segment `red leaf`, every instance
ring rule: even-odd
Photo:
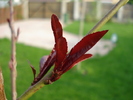
[[[52,66],[55,62],[56,51],[55,53],[54,49],[48,57],[42,68],[39,76],[44,76]]]
[[[29,63],[33,73],[34,78],[34,80],[36,75],[36,71],[34,67],[34,66],[31,65],[29,61]]]
[[[80,56],[84,54],[85,53],[95,45],[108,31],[109,30],[103,30],[105,31],[101,31],[86,35],[85,37],[72,48],[69,55],[72,56],[70,55],[75,55],[75,56],[79,55]]]
[[[62,38],[62,27],[56,15],[53,14],[51,18],[51,22],[52,28],[54,35],[55,39],[55,43],[61,36]]]
[[[53,49],[51,53],[48,57],[46,61],[43,65],[41,69],[39,74],[37,75],[37,79],[34,79],[33,83],[31,84],[33,85],[37,82],[45,75],[46,75],[46,74],[53,65],[55,62],[56,57],[55,59],[56,53],[54,49]]]
[[[48,58],[50,56],[43,56],[40,60],[40,71],[41,71]]]
[[[73,66],[74,66],[74,64],[84,59],[85,56],[85,59],[87,55],[84,56],[84,54],[96,44],[102,37],[103,35],[104,37],[105,32],[106,34],[108,30],[104,30],[106,31],[94,32],[96,33],[86,35],[86,36],[73,47],[67,57],[65,63],[64,61],[63,69],[64,67],[63,71],[67,71],[68,70]]]
[[[66,56],[67,50],[67,43],[65,38],[63,37],[62,32],[62,27],[56,15],[53,14],[51,18],[52,29],[53,29],[55,40],[55,45],[56,57],[55,70],[57,67],[60,68],[57,66],[61,65],[62,62]]]
[[[85,54],[79,58],[75,61],[73,66],[80,62],[85,60],[93,56],[91,55],[93,54]]]
[[[60,37],[62,38],[59,38],[56,44],[55,49],[57,53],[56,56],[56,64],[55,68],[58,67],[60,66],[58,65],[62,65],[61,64],[66,57],[67,51],[67,43],[65,38],[64,37]]]
[[[91,57],[92,57],[92,54],[85,54],[73,62],[70,62],[70,61],[66,63],[70,63],[70,67],[68,64],[69,67],[66,67],[64,68],[62,73],[64,73],[69,70],[73,67],[78,63]],[[72,59],[71,58],[71,60],[72,60]]]

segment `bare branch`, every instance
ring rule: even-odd
[[[52,71],[45,76],[38,82],[34,85],[29,87],[17,100],[27,100],[34,94],[43,87],[47,85],[52,84],[52,82],[48,79],[51,77],[52,73]]]
[[[16,41],[17,41],[20,33],[20,29],[18,27],[17,32]]]
[[[111,19],[114,14],[123,6],[130,0],[120,0],[107,14],[92,28],[89,32],[90,33],[92,33],[98,31],[98,29],[100,29],[107,21]]]
[[[9,4],[10,14],[10,19],[8,19],[9,26],[11,31],[11,56],[9,64],[9,66],[11,73],[11,82],[12,96],[12,100],[16,100],[17,96],[16,87],[16,79],[17,75],[16,66],[17,65],[16,58],[16,39],[14,25],[13,26],[14,20],[14,14],[13,1],[11,0],[9,0]]]

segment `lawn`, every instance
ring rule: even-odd
[[[31,97],[29,100],[46,100],[44,99],[51,100],[97,100],[132,100],[133,96],[133,63],[132,64],[133,56],[132,57],[133,49],[133,45],[131,41],[132,41],[133,37],[132,32],[133,34],[133,24],[124,24],[112,23],[108,23],[101,29],[109,29],[109,32],[105,35],[104,39],[110,39],[112,33],[116,33],[118,36],[118,41],[116,44],[116,46],[108,55],[101,57],[100,56],[86,60],[86,61],[82,62],[82,68],[80,72],[75,69],[77,68],[74,68],[63,75],[61,79],[50,85],[44,87]],[[18,61],[17,67],[18,73],[17,82],[17,86],[18,96],[20,96],[30,85],[33,79],[33,75],[28,63],[28,59],[36,69],[39,70],[39,61],[42,56],[50,53],[50,51],[38,48],[28,46],[21,44],[17,44],[17,63]],[[5,89],[7,97],[8,100],[10,100],[11,96],[10,85],[10,72],[8,67],[8,63],[10,58],[10,41],[7,39],[1,39],[0,42],[0,66],[2,67],[4,75],[5,85]],[[79,22],[74,22],[64,28],[66,30],[73,33],[78,33],[79,26]],[[85,23],[84,35],[91,29],[94,24],[95,23]]]

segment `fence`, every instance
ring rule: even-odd
[[[7,22],[7,20],[9,17],[9,7],[4,7],[6,8],[0,8],[0,24],[3,23]],[[23,18],[22,11],[22,5],[17,5],[19,6],[14,6],[14,19],[17,20],[22,19]]]
[[[29,18],[50,18],[53,13],[57,15],[59,18],[61,14],[61,2],[45,2],[41,3],[35,2],[37,3],[29,2]],[[130,5],[128,4],[124,6],[123,14],[122,19],[122,21],[126,22],[129,21],[133,21],[133,5]],[[88,2],[86,8],[86,15],[92,16],[94,18],[96,15],[96,3],[92,3]],[[9,18],[9,8],[7,7],[5,8],[0,8],[0,23],[2,23],[6,22],[7,18]],[[19,5],[14,7],[15,9],[14,16],[15,20],[22,19],[23,17],[23,10],[22,5]],[[73,20],[74,8],[74,4],[73,2],[69,2],[68,4],[67,2],[67,14],[71,20]],[[106,13],[114,6],[111,4],[102,4],[102,15],[106,15],[104,14]],[[115,14],[115,16],[113,18],[117,20],[118,18],[118,14]],[[79,10],[81,10],[80,8]]]
[[[29,5],[29,17],[32,18],[50,18],[51,14],[55,13],[59,18],[61,14],[61,2],[51,2],[53,3],[49,2],[41,3],[38,2],[34,3],[30,2]],[[124,8],[122,16],[123,19],[121,20],[124,21],[133,20],[133,5],[130,5],[128,4],[124,6]],[[87,2],[86,11],[86,15],[94,16],[93,17],[93,19],[96,15],[96,3],[92,2]],[[68,4],[67,2],[67,14],[68,14],[70,19],[73,19],[74,7],[73,8],[74,4],[73,2],[69,2]],[[102,10],[101,10],[102,15],[106,15],[104,14],[106,13],[114,6],[113,4],[103,3],[102,6]],[[118,19],[118,14],[117,14],[112,18]],[[79,10],[81,10],[80,8]]]

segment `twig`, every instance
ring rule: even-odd
[[[92,33],[96,31],[102,27],[107,21],[111,19],[114,14],[123,6],[130,0],[120,0],[107,14],[92,28],[89,32],[90,33]]]
[[[1,67],[0,70],[0,99],[2,100],[6,100],[6,97],[4,89],[4,84],[2,72]]]
[[[10,19],[8,19],[9,26],[11,31],[11,58],[9,64],[10,69],[11,73],[11,84],[12,96],[12,100],[16,100],[17,96],[16,87],[16,79],[17,75],[16,66],[17,65],[16,58],[16,41],[18,37],[15,36],[15,31],[13,23],[14,23],[14,17],[13,19],[14,15],[13,17],[14,13],[13,2],[12,0],[9,0],[9,4],[10,14]]]
[[[91,33],[97,30],[107,22],[119,9],[121,7],[129,1],[130,0],[121,0],[110,10],[112,11],[108,11],[110,12],[106,14],[104,18],[103,16],[103,19],[99,22],[98,23],[89,33]],[[28,89],[27,90],[25,93],[20,96],[17,100],[26,100],[31,96],[38,90],[44,86],[48,84],[48,83],[45,78],[47,78],[45,75],[39,82],[32,86]]]
[[[52,72],[49,73],[49,74],[42,78],[39,82],[34,85],[29,87],[17,100],[27,100],[29,98],[40,89],[44,86],[50,84],[51,84],[48,79],[49,79],[49,78],[52,74]]]

